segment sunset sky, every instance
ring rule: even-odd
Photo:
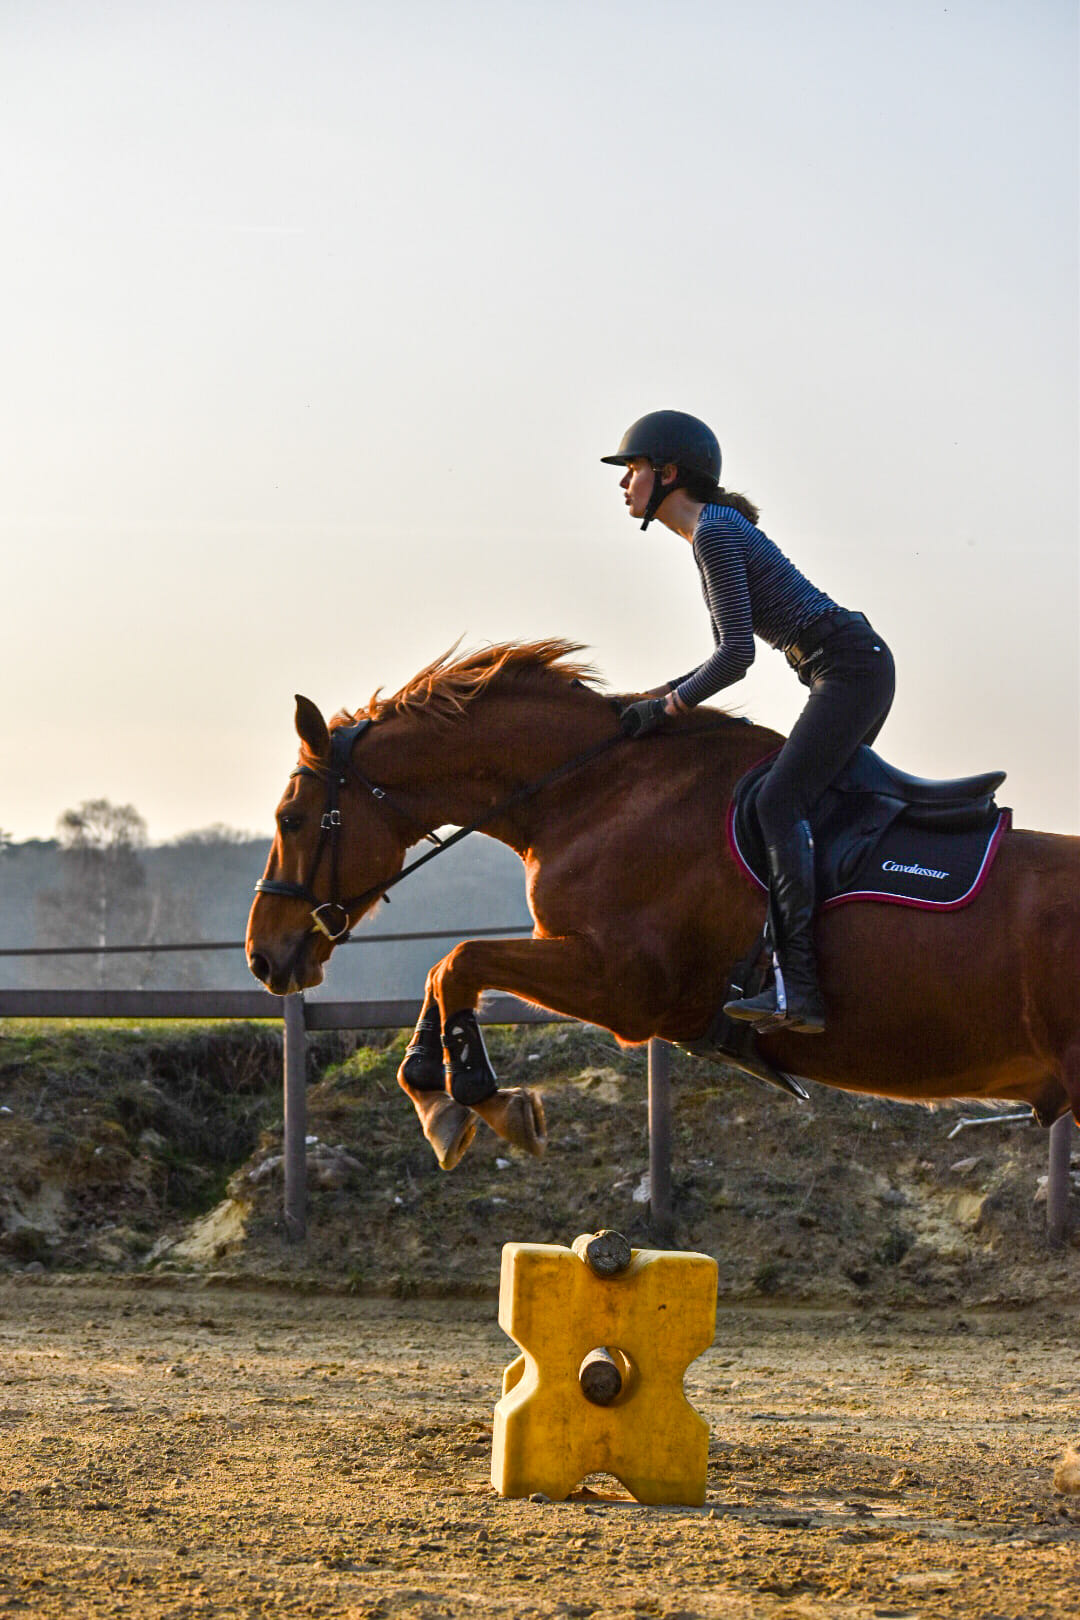
[[[451,643],[558,635],[585,642],[615,689],[645,688],[682,673],[710,651],[709,626],[689,548],[658,524],[640,534],[600,458],[643,411],[675,407],[708,419],[723,445],[725,480],[761,505],[763,527],[817,585],[872,619],[897,656],[898,699],[877,746],[897,766],[926,776],[1004,767],[1018,824],[1080,831],[1080,578],[1077,529],[1077,10],[1071,0],[744,0],[572,0],[439,0],[82,4],[0,0],[3,371],[0,498],[3,598],[0,827],[17,838],[50,836],[63,809],[95,795],[136,805],[157,840],[216,821],[263,831],[293,760],[292,694],[304,691],[329,712],[395,686]],[[780,657],[762,646],[748,679],[716,700],[785,729],[804,695]]]

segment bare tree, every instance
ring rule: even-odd
[[[178,835],[170,841],[172,847],[197,849],[203,847],[216,848],[243,845],[268,839],[270,835],[262,835],[233,828],[221,822],[217,822]]]
[[[37,897],[38,941],[48,945],[93,946],[103,953],[94,958],[93,977],[98,987],[144,987],[155,975],[161,959],[151,955],[106,955],[105,946],[162,944],[179,925],[186,940],[200,937],[188,909],[164,885],[150,885],[143,856],[147,841],[146,823],[132,805],[117,806],[105,799],[93,799],[63,813],[58,820],[60,881],[56,888],[44,891]],[[87,982],[87,958],[54,958],[50,975],[54,983]],[[186,977],[181,957],[180,976]]]

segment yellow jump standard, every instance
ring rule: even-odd
[[[682,1388],[686,1368],[714,1341],[718,1266],[710,1256],[678,1252],[631,1249],[629,1263],[615,1276],[598,1276],[581,1255],[583,1239],[572,1249],[550,1244],[508,1243],[502,1249],[499,1324],[523,1352],[503,1373],[503,1395],[494,1412],[492,1483],[501,1495],[518,1498],[540,1491],[554,1500],[563,1500],[588,1473],[610,1472],[642,1503],[701,1505],[707,1489],[708,1424],[688,1403]],[[602,1346],[622,1373],[620,1392],[606,1405],[595,1405],[585,1395],[578,1375],[586,1358]]]

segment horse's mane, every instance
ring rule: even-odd
[[[342,708],[331,720],[330,727],[351,724],[360,719],[377,720],[407,714],[421,715],[446,724],[463,714],[466,706],[502,676],[516,680],[541,679],[564,689],[586,682],[595,697],[600,696],[595,684],[599,679],[595,666],[577,656],[585,650],[581,644],[555,638],[531,642],[509,642],[490,644],[456,657],[458,642],[419,671],[397,693],[385,698],[377,688],[366,705],[354,712]],[[742,718],[723,710],[701,708],[692,712],[698,729],[743,724]],[[675,724],[676,728],[690,723],[687,716]]]
[[[457,643],[418,672],[396,693],[384,699],[379,688],[356,716],[375,720],[397,714],[422,712],[438,720],[449,721],[464,711],[464,707],[502,676],[522,677],[539,676],[555,680],[567,687],[576,681],[596,680],[595,667],[577,657],[584,649],[580,644],[556,638],[533,642],[508,642],[488,645],[456,657]]]

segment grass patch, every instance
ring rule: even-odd
[[[282,1109],[282,1035],[275,1023],[229,1021],[151,1021],[8,1020],[0,1024],[0,1145],[0,1255],[24,1264],[29,1258],[59,1265],[93,1260],[98,1234],[116,1228],[142,1234],[204,1213],[223,1198],[231,1171],[251,1154],[263,1132],[280,1124]],[[321,1034],[310,1039],[312,1073],[352,1050],[352,1038]]]

